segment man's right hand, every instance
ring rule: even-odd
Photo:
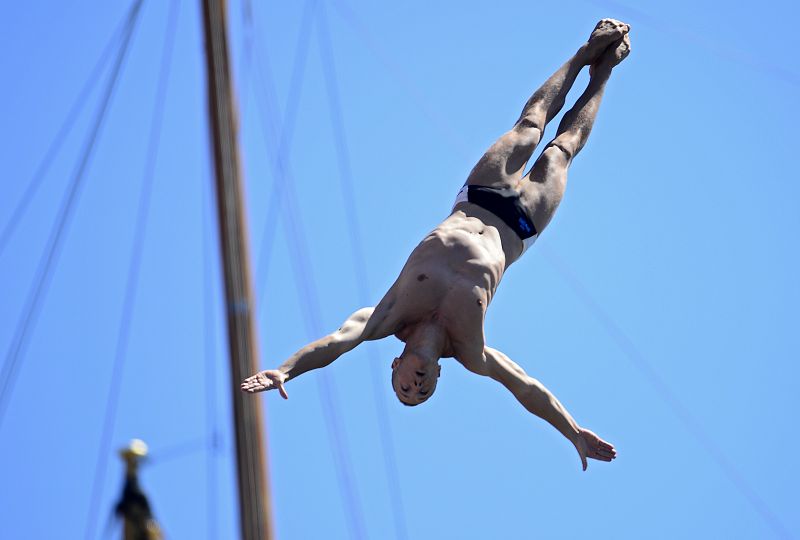
[[[288,379],[286,374],[278,370],[266,370],[255,374],[247,378],[242,382],[240,387],[242,391],[253,393],[271,390],[277,388],[284,399],[289,399],[283,383]]]

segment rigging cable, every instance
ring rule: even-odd
[[[164,106],[168,84],[175,39],[175,29],[181,0],[172,0],[167,21],[159,75],[147,149],[146,158],[134,230],[134,235],[125,289],[108,394],[105,407],[105,414],[99,444],[99,449],[92,487],[86,527],[86,540],[93,540],[95,533],[99,503],[105,482],[106,471],[119,400],[120,390],[124,369],[137,290],[151,197],[164,114]]]
[[[778,517],[751,486],[740,472],[713,441],[698,420],[694,417],[652,365],[636,346],[633,341],[611,316],[597,301],[578,277],[552,249],[544,245],[542,251],[545,257],[558,272],[573,292],[613,341],[625,354],[631,363],[650,384],[662,400],[672,411],[686,430],[699,442],[743,496],[780,537],[791,538],[789,532]]]
[[[287,232],[294,239],[288,243],[291,251],[290,261],[293,266],[307,332],[314,340],[322,334],[322,328],[318,296],[313,281],[305,236],[299,216],[288,158],[296,117],[308,48],[310,29],[315,14],[316,0],[308,0],[305,5],[295,60],[289,90],[284,122],[280,130],[268,118],[278,118],[274,88],[265,58],[258,57],[257,68],[257,80],[261,84],[266,110],[261,105],[261,100],[256,100],[261,127],[269,150],[277,149],[271,160],[274,180],[272,197],[263,238],[260,264],[265,264],[263,255],[270,251],[274,237],[272,233],[284,199],[289,206],[283,216]],[[346,446],[346,433],[339,416],[339,402],[334,383],[329,373],[323,372],[318,380],[318,389],[322,403],[322,408],[335,463],[335,469],[351,538],[365,538],[366,534],[353,473]]]
[[[104,47],[99,57],[63,121],[38,165],[28,185],[13,210],[6,224],[0,233],[0,257],[25,213],[27,208],[58,153],[72,129],[90,94],[97,84],[102,73],[106,66],[115,46],[117,46],[121,36],[129,20],[129,15],[127,13]]]
[[[618,13],[628,21],[640,23],[673,36],[676,41],[680,42],[684,41],[696,44],[704,48],[716,56],[725,60],[745,65],[749,68],[777,80],[796,86],[800,85],[800,74],[782,66],[766,61],[764,54],[757,54],[737,48],[728,43],[713,40],[706,35],[697,33],[674,24],[669,20],[661,20],[639,9],[614,0],[581,0],[584,3],[611,10]]]
[[[212,293],[215,289],[212,273],[211,249],[212,241],[211,237],[214,233],[214,227],[209,226],[214,214],[211,209],[213,196],[212,192],[213,182],[207,181],[201,200],[202,208],[201,214],[203,237],[202,245],[203,251],[203,308],[205,380],[207,434],[209,442],[206,448],[206,489],[207,536],[210,540],[218,537],[217,514],[219,507],[216,503],[218,499],[216,456],[219,451],[219,428],[216,415],[217,407],[215,364],[217,348],[216,327],[214,323],[215,308]]]
[[[564,262],[556,260],[554,251],[550,249],[544,257],[552,265],[613,341],[627,354],[629,358],[656,390],[658,395],[681,422],[688,433],[696,439],[748,503],[779,536],[787,537],[787,529],[778,516],[767,504],[764,500],[706,432],[702,425],[670,389],[666,381],[661,377],[645,355],[641,354],[622,330],[604,308],[591,297],[588,290]],[[387,70],[396,71],[400,69],[396,62],[390,61],[384,51],[377,49],[378,43],[367,26],[344,0],[335,0],[334,4],[338,10],[340,15],[355,31]],[[420,98],[424,99],[422,92],[406,84],[401,86],[424,113],[432,109],[424,103],[419,103]],[[449,136],[455,130],[451,128],[441,130],[448,135],[445,139],[454,150],[460,150],[460,140]],[[392,72],[391,76],[400,81],[410,81],[408,77]],[[426,114],[432,122],[432,117]]]
[[[307,0],[304,5],[304,11],[291,75],[287,102],[281,127],[273,137],[277,149],[272,160],[272,172],[276,174],[286,169],[285,161],[291,148],[308,53],[308,44],[312,33],[311,28],[316,12],[317,0]],[[271,198],[266,213],[266,219],[259,252],[257,257],[256,274],[267,269],[277,227],[277,221],[281,213],[284,191],[287,181],[279,181],[280,177],[275,176]],[[256,64],[256,78],[268,103],[275,104],[270,106],[271,111],[278,112],[277,97],[272,80],[268,56],[259,54],[260,48],[256,42],[255,53],[260,57]],[[259,107],[260,117],[264,125],[270,125],[269,119],[263,118],[263,110]],[[262,306],[263,296],[257,299],[257,306]],[[260,33],[255,32],[256,40]],[[262,289],[259,296],[264,294]]]
[[[242,46],[241,59],[239,63],[241,76],[236,79],[240,81],[241,94],[239,98],[240,105],[239,110],[241,118],[245,118],[249,103],[249,92],[246,90],[250,87],[253,53],[253,34],[254,30],[253,15],[253,8],[251,0],[242,0],[240,5],[243,30],[243,41]]]
[[[156,465],[189,457],[204,451],[213,445],[213,435],[207,435],[202,436],[189,439],[163,447],[154,451],[149,452],[145,464],[149,466]]]
[[[406,94],[433,126],[449,141],[451,148],[457,152],[459,156],[466,160],[470,159],[473,155],[473,150],[460,131],[456,129],[446,116],[440,112],[440,108],[430,106],[424,93],[417,87],[412,78],[403,71],[402,66],[389,55],[369,27],[358,16],[351,6],[344,0],[332,0],[330,3],[338,13],[353,29],[359,37],[372,52],[380,64]]]
[[[318,43],[322,60],[322,66],[328,98],[339,173],[340,186],[345,205],[344,211],[350,236],[351,253],[354,264],[356,282],[360,304],[364,306],[370,305],[369,283],[366,269],[367,261],[364,253],[349,154],[338,87],[331,36],[325,9],[321,5],[319,20],[317,27]],[[396,538],[402,540],[408,538],[403,501],[391,424],[389,418],[385,396],[381,390],[383,381],[379,369],[380,361],[374,348],[370,348],[368,353],[375,407],[387,480]]]
[[[62,240],[84,184],[87,168],[119,77],[143,0],[135,0],[129,12],[128,19],[114,65],[77,167],[62,201],[57,217],[49,236],[47,244],[37,267],[34,283],[30,291],[10,345],[6,353],[5,361],[0,372],[0,428],[9,401],[25,350],[30,332],[35,324],[47,287],[52,276],[52,270],[58,259]]]

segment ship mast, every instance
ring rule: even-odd
[[[242,196],[241,173],[237,135],[238,129],[232,84],[227,29],[226,0],[202,0],[206,55],[211,147],[214,158],[215,179],[225,291],[229,351],[230,355],[233,408],[236,440],[237,470],[241,534],[243,540],[271,540],[273,536],[270,499],[268,487],[260,397],[244,394],[239,389],[240,380],[258,370],[258,354],[253,317],[254,307],[250,271],[246,221]]]

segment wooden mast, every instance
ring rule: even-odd
[[[273,536],[270,499],[268,488],[260,397],[245,394],[239,390],[240,380],[258,370],[258,354],[253,321],[253,300],[250,273],[246,223],[240,179],[240,166],[237,133],[238,129],[232,86],[227,30],[226,0],[201,0],[203,8],[207,71],[211,145],[213,150],[221,248],[223,262],[229,347],[230,352],[232,393],[235,428],[241,535],[243,540],[271,540]]]

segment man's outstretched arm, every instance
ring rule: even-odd
[[[528,411],[545,420],[552,425],[569,440],[574,444],[580,456],[583,469],[587,468],[586,457],[609,462],[617,456],[614,446],[599,438],[591,431],[581,428],[554,395],[540,382],[526,374],[524,370],[503,353],[489,347],[485,347],[483,357],[472,361],[459,359],[470,371],[493,378],[504,385]]]
[[[368,325],[375,308],[369,307],[358,310],[347,319],[338,330],[301,348],[283,363],[278,369],[261,371],[244,380],[241,385],[241,390],[252,393],[270,390],[277,388],[283,398],[288,399],[288,395],[284,387],[285,382],[311,370],[327,366],[343,354],[351,350],[364,341],[370,339],[375,339],[374,325]]]

